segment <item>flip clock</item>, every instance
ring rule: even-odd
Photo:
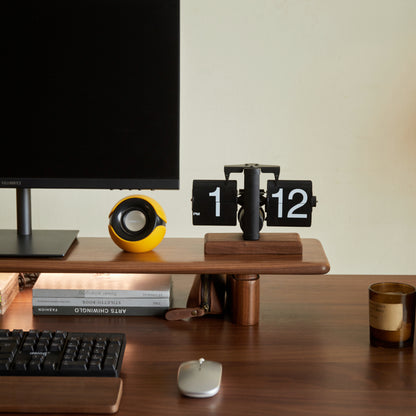
[[[316,205],[317,201],[312,190],[312,182],[308,180],[279,180],[280,166],[249,164],[224,166],[225,180],[194,180],[192,191],[192,216],[194,225],[206,225],[231,226],[236,225],[238,221],[243,232],[243,240],[258,240],[260,232],[265,223],[269,226],[302,227],[310,227],[312,219],[312,210]],[[274,174],[274,179],[267,181],[267,190],[260,189],[260,172]],[[244,189],[237,190],[237,181],[229,179],[232,173],[244,173]]]

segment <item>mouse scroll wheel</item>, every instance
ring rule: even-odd
[[[199,363],[200,369],[202,365],[205,361],[205,359],[204,358],[200,358],[198,361]]]

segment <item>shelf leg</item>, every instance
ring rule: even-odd
[[[256,325],[259,321],[260,295],[260,284],[259,275],[255,274],[236,274],[236,275],[227,275],[228,297],[228,301],[233,322],[240,325]]]

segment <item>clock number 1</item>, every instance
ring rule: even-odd
[[[216,187],[216,189],[212,192],[209,193],[209,197],[210,196],[215,198],[215,215],[216,217],[220,217],[220,187]]]

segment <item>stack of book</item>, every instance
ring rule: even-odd
[[[0,315],[4,314],[10,305],[13,301],[19,291],[18,273],[0,273]]]
[[[161,274],[95,274],[79,273],[75,274],[67,273],[41,273],[33,288],[32,304],[34,315],[99,315],[122,316],[139,316],[162,315],[169,309],[171,301],[171,275]]]

